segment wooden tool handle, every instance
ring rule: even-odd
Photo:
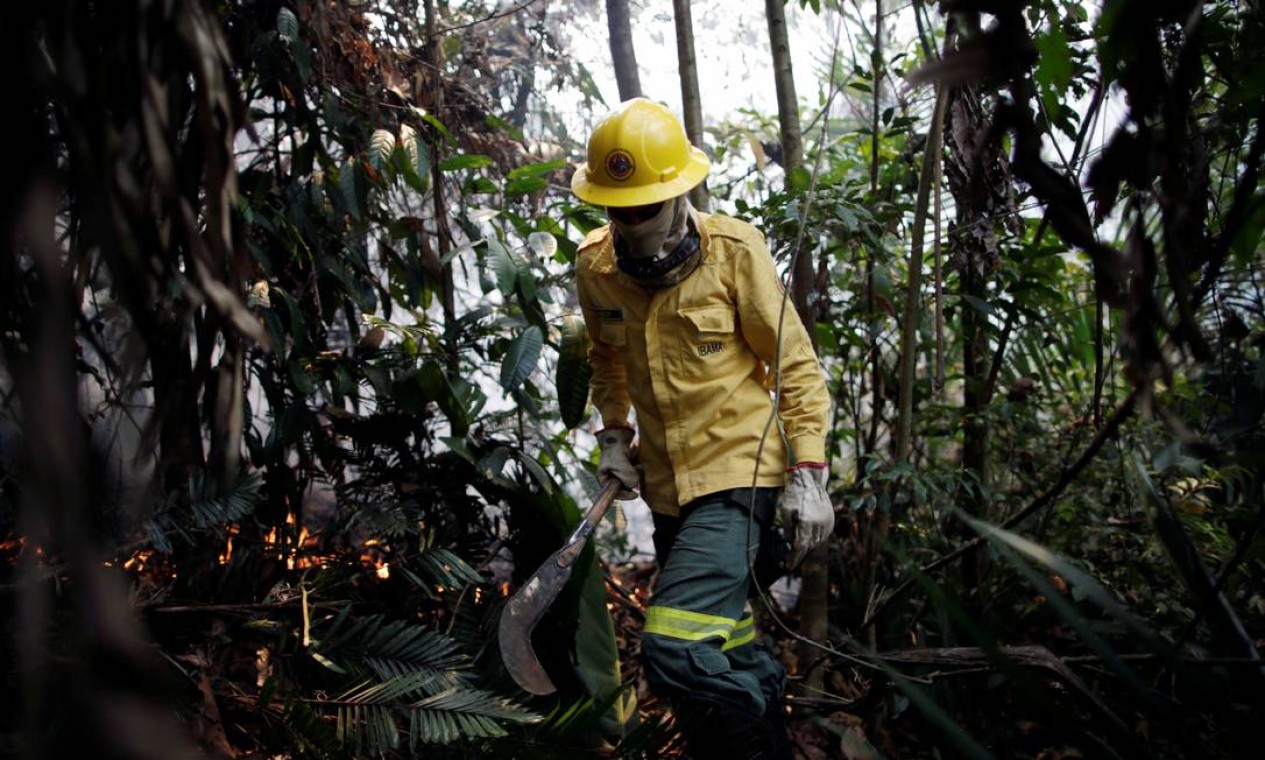
[[[616,478],[611,478],[599,496],[583,517],[579,524],[568,538],[563,548],[557,555],[557,563],[559,567],[568,567],[576,560],[583,549],[588,537],[613,503],[616,497],[625,487]]]

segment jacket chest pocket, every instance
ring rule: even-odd
[[[735,315],[732,307],[725,305],[710,305],[681,308],[677,313],[684,323],[681,337],[687,360],[687,366],[696,366],[703,372],[707,366],[730,360],[735,350]]]
[[[623,348],[627,343],[627,332],[626,325],[619,323],[615,323],[603,321],[600,325],[599,339],[606,344]]]

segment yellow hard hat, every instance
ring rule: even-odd
[[[633,98],[622,103],[595,127],[587,146],[587,162],[579,166],[572,177],[571,191],[583,201],[597,206],[624,207],[653,204],[684,194],[703,180],[709,172],[710,161],[703,152],[690,144],[681,122],[664,106],[644,98]]]

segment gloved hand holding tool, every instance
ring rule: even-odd
[[[828,471],[826,463],[806,462],[788,468],[788,479],[778,507],[781,522],[791,544],[790,568],[797,567],[811,549],[826,540],[832,532],[834,524],[834,512],[826,490]]]
[[[633,462],[632,442],[636,432],[631,428],[620,426],[611,426],[600,431],[596,434],[600,450],[600,459],[597,473],[599,481],[605,483],[609,477],[619,481],[625,487],[616,498],[622,500],[629,500],[637,497],[637,490],[640,486],[640,474]]]

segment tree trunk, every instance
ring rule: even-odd
[[[938,153],[933,147],[942,139],[942,126],[947,99],[942,87],[937,95],[933,119],[929,132],[927,146],[923,153],[918,192],[915,205],[908,270],[908,282],[902,322],[897,426],[895,449],[895,460],[897,464],[908,462],[912,453],[913,398],[918,352],[919,325],[921,320],[921,288],[925,226],[932,182],[937,173],[934,161]]]
[[[456,320],[455,305],[455,286],[451,262],[447,255],[451,246],[451,233],[448,226],[446,202],[444,198],[443,174],[440,168],[442,159],[441,150],[443,143],[442,139],[436,139],[432,144],[433,153],[431,164],[433,201],[436,231],[436,247],[440,261],[444,261],[441,282],[441,299],[444,321],[446,369],[450,377],[457,377],[460,372],[459,349],[459,332]],[[434,110],[442,119],[444,103],[442,83],[442,53],[437,34],[437,18],[434,0],[425,0],[425,25],[427,38],[430,42],[429,59],[431,71],[434,78]]]
[[[621,101],[642,96],[642,92],[635,53],[633,45],[628,0],[606,0],[607,18],[612,59]]]
[[[673,0],[676,36],[685,127],[691,143],[699,149],[703,149],[703,123],[701,113],[701,99],[699,89],[690,4],[690,0]],[[691,204],[701,211],[709,211],[709,200],[705,181],[696,186],[690,193]]]
[[[880,422],[886,394],[881,351],[878,344],[879,329],[874,286],[874,277],[877,259],[883,254],[881,246],[872,245],[866,258],[864,274],[864,312],[869,323],[868,336],[867,361],[870,365],[870,422],[868,434],[863,438],[858,459],[858,473],[865,472],[866,464],[877,448]],[[876,0],[875,14],[874,47],[872,58],[872,83],[870,197],[871,202],[878,202],[878,185],[879,165],[878,138],[881,106],[880,102],[881,82],[883,70],[882,21],[882,0]]]
[[[949,236],[949,254],[958,272],[962,309],[964,397],[961,417],[963,429],[962,466],[964,480],[971,485],[961,505],[968,514],[979,516],[986,512],[990,479],[988,464],[989,426],[987,421],[989,364],[988,315],[969,305],[987,303],[988,283],[1000,266],[997,227],[1008,223],[1013,210],[1013,184],[1000,144],[978,138],[988,132],[988,110],[974,89],[957,87],[950,95],[945,169],[948,186],[955,199],[957,215]],[[968,611],[976,609],[980,600],[976,597],[983,556],[978,550],[964,559],[962,576],[964,597]],[[973,532],[964,525],[960,528],[964,540],[973,537]]]
[[[793,74],[784,8],[781,0],[766,0],[766,9],[774,68],[783,163],[789,188],[792,173],[803,164],[803,142],[798,110],[798,103]],[[813,263],[810,255],[799,255],[794,262],[792,277],[792,297],[797,311],[815,345],[815,320],[812,315],[809,302],[813,286]]]
[[[866,316],[870,323],[868,353],[871,364],[871,412],[869,434],[865,439],[864,456],[858,463],[863,467],[867,466],[867,460],[875,454],[885,394],[881,351],[878,344],[879,334],[877,323],[879,316],[875,311],[874,275],[878,258],[883,254],[882,245],[873,244],[867,257],[864,281]],[[882,19],[883,11],[882,0],[876,0],[873,50],[871,58],[872,66],[871,152],[870,165],[870,202],[878,202],[879,135],[883,65]],[[864,599],[868,599],[874,588],[881,547],[889,526],[890,516],[876,504],[863,524],[862,580],[861,587]],[[870,648],[877,648],[877,627],[871,627],[868,632]],[[858,468],[858,473],[866,471]]]
[[[791,183],[792,173],[803,164],[803,144],[784,9],[781,0],[766,0],[766,10],[774,68],[783,159],[787,185]],[[802,583],[798,604],[800,619],[799,633],[811,642],[824,640],[827,634],[829,541],[809,552],[801,568]],[[811,304],[814,285],[812,256],[797,249],[793,265],[791,295],[797,312],[816,348],[815,318]],[[811,668],[802,682],[807,691],[822,690],[824,681],[824,668]],[[799,660],[805,667],[821,659],[821,651],[809,643],[800,643]]]

